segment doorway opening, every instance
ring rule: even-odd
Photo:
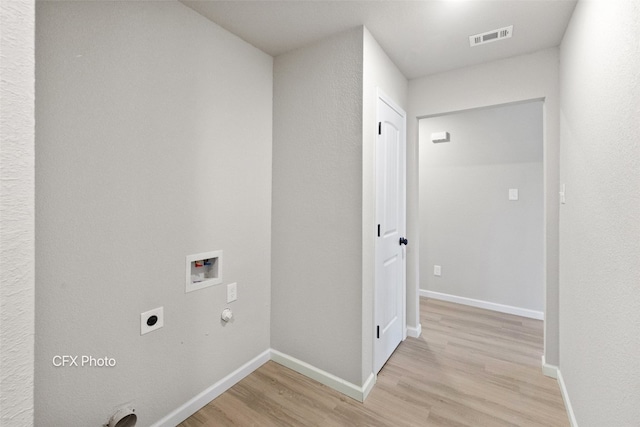
[[[544,228],[543,100],[533,100],[423,117],[419,121],[419,177],[420,295],[537,319],[544,319],[545,296]]]

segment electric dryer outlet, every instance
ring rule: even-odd
[[[141,313],[141,335],[143,335],[163,327],[164,323],[163,307],[159,307],[154,309]]]

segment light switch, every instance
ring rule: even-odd
[[[237,283],[232,283],[227,285],[227,303],[233,302],[233,301],[237,300]]]
[[[517,201],[519,197],[517,188],[515,189],[511,188],[513,189],[509,189],[509,200],[512,201]]]

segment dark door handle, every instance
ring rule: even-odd
[[[401,237],[399,241],[399,244],[402,245],[406,245],[408,244],[408,240],[406,239],[407,238]]]

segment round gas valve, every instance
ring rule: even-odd
[[[225,322],[228,322],[232,319],[233,315],[232,311],[228,308],[225,308],[222,313],[221,315],[221,319]]]

